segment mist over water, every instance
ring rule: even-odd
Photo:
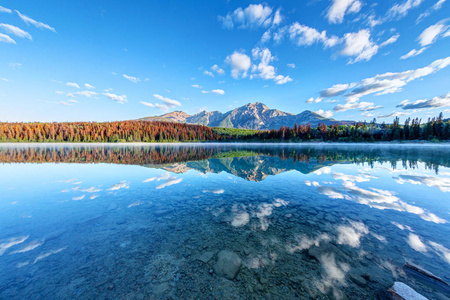
[[[297,298],[376,299],[386,297],[386,292],[396,280],[404,282],[428,298],[450,297],[449,288],[402,266],[406,261],[414,263],[450,283],[450,148],[446,146],[422,145],[310,145],[179,144],[175,145],[27,145],[0,145],[0,288],[0,299],[48,298],[193,299],[236,299],[255,298],[288,299]]]

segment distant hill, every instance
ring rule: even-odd
[[[338,121],[334,119],[324,117],[314,112],[307,110],[296,115],[291,113],[283,112],[276,109],[270,109],[262,103],[257,102],[255,103],[250,103],[225,113],[217,111],[208,112],[204,111],[194,115],[190,115],[181,111],[176,111],[159,116],[152,116],[139,119],[145,121],[160,121],[179,122],[217,127],[248,129],[278,129],[282,126],[286,126],[293,127],[295,123],[299,124],[306,124],[310,123],[312,127],[317,127],[321,122],[327,125],[331,125],[336,123],[349,125],[354,123],[354,121]]]

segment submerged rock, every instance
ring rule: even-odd
[[[435,275],[429,271],[419,266],[409,262],[404,263],[404,267],[411,269],[424,275],[428,277],[443,283],[446,285],[448,285],[448,283],[446,282],[441,278]]]
[[[418,293],[413,289],[407,285],[401,282],[395,282],[389,291],[391,294],[394,300],[427,300],[427,298]]]
[[[235,278],[240,269],[242,261],[240,257],[234,252],[223,250],[218,253],[216,262],[213,267],[215,273],[219,276],[232,280]]]

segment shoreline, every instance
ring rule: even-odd
[[[393,142],[374,142],[370,143],[366,142],[348,142],[350,143],[342,142],[146,142],[128,142],[112,143],[108,142],[98,143],[77,142],[79,143],[63,142],[4,142],[0,143],[0,148],[5,147],[5,148],[23,146],[34,147],[57,146],[63,147],[82,146],[109,146],[107,147],[116,146],[177,146],[225,146],[223,145],[232,146],[310,146],[339,146],[337,147],[346,146],[392,146],[425,147],[450,147],[450,141],[439,142],[421,141],[397,142],[391,141]]]

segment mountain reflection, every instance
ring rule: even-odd
[[[207,144],[185,145],[77,145],[54,145],[50,146],[38,145],[13,146],[9,145],[0,146],[0,163],[100,163],[137,165],[155,168],[161,168],[174,173],[183,173],[192,169],[205,173],[215,173],[226,172],[250,181],[261,181],[269,175],[274,175],[293,170],[306,174],[316,172],[322,168],[335,164],[355,164],[373,167],[375,163],[387,163],[393,169],[400,167],[407,169],[418,169],[418,163],[424,163],[425,168],[434,170],[437,174],[440,166],[450,167],[450,149],[443,147],[421,146],[400,146],[392,147],[384,145],[346,145],[342,146],[312,145],[264,145],[216,144],[212,146]],[[401,180],[414,180],[401,177]]]

